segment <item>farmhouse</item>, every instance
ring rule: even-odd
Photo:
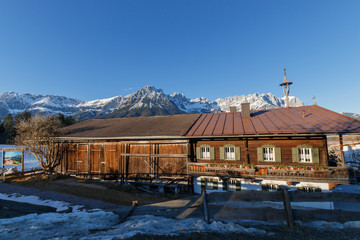
[[[356,183],[356,169],[346,166],[343,160],[333,167],[328,155],[327,135],[339,135],[339,144],[342,145],[342,135],[360,133],[360,121],[342,115],[316,105],[308,106],[271,109],[251,112],[249,104],[244,103],[241,112],[233,111],[229,112],[148,117],[112,119],[95,119],[83,122],[64,128],[64,136],[57,139],[67,144],[69,150],[56,171],[67,174],[94,176],[118,175],[121,179],[142,178],[166,178],[189,177],[195,192],[200,192],[202,187],[210,191],[236,191],[249,189],[268,190],[276,190],[281,185],[311,191],[331,190],[336,184]]]

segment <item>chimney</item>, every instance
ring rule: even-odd
[[[250,117],[250,103],[246,103],[248,102],[244,103],[241,103],[242,111],[242,117]]]
[[[236,112],[237,110],[236,106],[230,106],[230,112]]]

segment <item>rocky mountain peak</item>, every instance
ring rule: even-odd
[[[120,117],[141,116],[164,115],[186,113],[203,113],[215,111],[229,111],[229,106],[237,106],[239,110],[242,102],[250,102],[251,110],[265,109],[285,106],[285,99],[278,98],[270,93],[262,94],[258,93],[228,97],[212,101],[205,97],[200,97],[193,99],[189,99],[183,93],[175,92],[170,95],[165,94],[162,89],[158,89],[153,86],[145,86],[137,91],[124,97],[120,96],[89,101],[83,101],[76,99],[53,95],[36,95],[27,93],[25,94],[10,92],[0,94],[0,119],[4,118],[8,113],[14,114],[22,112],[26,110],[34,114],[56,114],[60,112],[65,115],[70,115],[78,119],[87,119],[97,117]],[[299,106],[303,105],[301,101],[294,97],[290,97],[290,106]]]

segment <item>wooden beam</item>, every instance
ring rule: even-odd
[[[247,159],[245,159],[248,165],[249,163],[250,165],[250,156],[249,151],[248,140],[246,137],[245,142],[245,158]]]
[[[283,198],[283,202],[286,215],[287,223],[291,230],[293,231],[295,228],[295,226],[293,214],[290,201],[289,194],[288,190],[286,188],[282,187],[279,189],[281,190],[281,194]]]
[[[132,204],[131,208],[129,210],[126,214],[126,215],[123,216],[119,222],[119,224],[125,222],[128,217],[131,216],[134,211],[136,207],[137,205],[138,207],[138,201],[133,201]]]
[[[345,166],[345,160],[343,148],[343,137],[340,133],[339,138],[340,152],[341,166]]]
[[[204,189],[202,189],[203,205],[204,214],[204,218],[205,222],[210,223],[209,214],[208,206],[207,197],[206,190]]]
[[[161,158],[188,158],[188,155],[186,154],[138,154],[126,153],[122,153],[121,156],[136,157],[144,157]]]

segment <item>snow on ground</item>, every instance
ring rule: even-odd
[[[119,220],[119,216],[110,212],[99,211],[91,212],[84,211],[73,213],[58,213],[30,214],[25,216],[8,219],[0,219],[0,239],[28,239],[31,235],[39,239],[98,239],[122,239],[131,237],[137,234],[162,235],[176,235],[190,233],[194,232],[243,233],[255,235],[266,235],[265,231],[260,229],[244,227],[236,223],[226,223],[219,221],[214,221],[208,225],[203,219],[196,219],[192,218],[184,219],[173,219],[148,215],[131,217],[125,222],[121,224],[117,224]]]
[[[340,229],[351,228],[355,228],[360,229],[360,221],[353,221],[345,222],[344,224],[337,222],[316,221],[315,221],[307,223],[298,222],[302,226],[315,228],[320,229]]]
[[[78,239],[79,237],[88,235],[92,229],[102,229],[114,226],[117,222],[118,216],[112,213],[103,211],[93,212],[84,212],[68,213],[54,213],[34,214],[8,219],[0,219],[0,239],[12,239],[25,240],[33,238],[34,239]]]
[[[8,219],[0,219],[0,239],[28,239],[32,236],[38,239],[80,239],[87,240],[124,239],[129,238],[138,234],[155,235],[169,235],[171,236],[196,232],[238,233],[243,233],[253,235],[271,236],[273,233],[252,227],[245,227],[240,224],[244,221],[212,221],[209,225],[202,219],[191,218],[181,219],[174,219],[156,216],[148,215],[130,217],[127,221],[121,224],[117,224],[119,220],[119,216],[111,212],[99,211],[81,211],[70,213],[56,213],[30,214],[25,216]],[[304,223],[299,222],[300,225],[319,229],[331,229],[360,228],[360,221],[353,221],[344,223],[317,221],[316,222]],[[263,224],[268,225],[268,223],[261,222],[253,225],[258,226]]]
[[[122,224],[115,226],[110,230],[89,235],[80,239],[107,239],[128,238],[138,234],[163,235],[177,235],[195,232],[199,232],[238,233],[244,233],[254,235],[266,235],[265,231],[260,229],[244,227],[236,223],[229,222],[227,223],[219,221],[213,221],[209,224],[202,219],[191,218],[181,219],[174,219],[149,215],[144,215],[142,216],[136,216],[132,217]]]
[[[217,220],[207,224],[203,219],[195,218],[175,219],[149,215],[134,216],[129,218],[125,223],[118,224],[120,217],[112,212],[106,212],[99,209],[87,210],[81,210],[81,206],[73,206],[73,212],[69,213],[53,213],[33,214],[7,219],[0,219],[0,239],[28,239],[31,237],[38,239],[80,239],[87,240],[124,239],[129,238],[138,234],[155,235],[169,235],[171,236],[195,232],[199,232],[236,233],[242,233],[252,235],[271,236],[273,233],[256,228],[256,226],[278,224],[258,221],[234,220],[221,221]],[[58,201],[42,200],[34,196],[22,196],[18,194],[0,194],[0,199],[54,207],[59,211],[66,209],[71,206],[69,203]],[[344,223],[319,221],[307,223],[297,222],[302,226],[320,229],[337,229],[355,228],[360,229],[360,221],[352,221]],[[250,221],[252,228],[243,226],[249,226]]]
[[[335,192],[340,192],[353,193],[360,194],[360,184],[342,184],[344,185],[340,185],[336,187],[331,191]]]
[[[76,212],[85,207],[84,206],[78,205],[71,206],[69,203],[63,201],[43,200],[36,196],[27,196],[21,195],[17,193],[10,194],[6,194],[0,193],[0,199],[3,200],[8,200],[16,202],[22,202],[37,205],[47,206],[52,207],[57,209],[57,211],[61,211],[69,209],[69,207],[72,207],[74,213],[75,212]]]
[[[41,168],[37,159],[31,154],[27,152],[25,152],[24,161],[25,159],[24,166],[25,170],[37,169]],[[1,145],[0,143],[0,152],[2,148],[21,148],[20,146],[10,145]],[[16,166],[16,168],[19,170],[17,171],[21,171],[21,166]],[[2,154],[0,154],[0,160],[2,164]],[[10,166],[5,167],[8,168],[10,168]]]

